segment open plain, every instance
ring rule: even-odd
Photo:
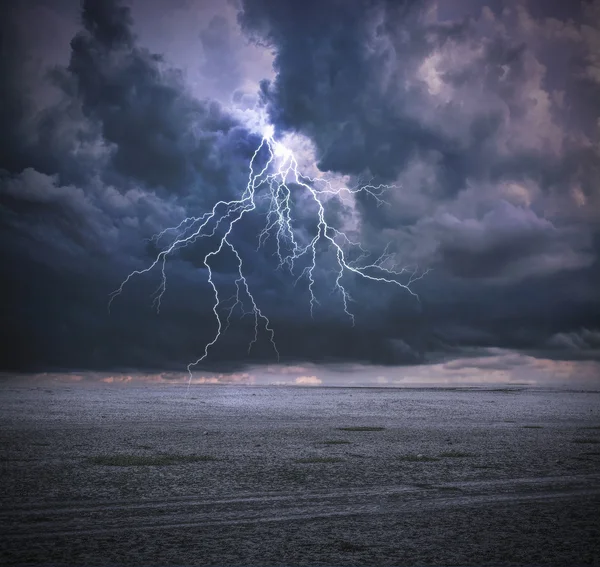
[[[600,393],[535,389],[518,386],[494,389],[393,389],[200,386],[189,389],[177,386],[35,385],[6,381],[0,388],[0,452],[1,457],[0,564],[113,565],[600,565]]]

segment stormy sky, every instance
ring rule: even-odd
[[[374,258],[387,251],[390,265],[430,272],[411,286],[417,297],[400,288],[346,274],[342,282],[353,298],[354,327],[335,289],[335,257],[319,248],[315,282],[319,302],[311,318],[308,280],[278,267],[273,238],[257,247],[268,210],[260,206],[238,224],[232,238],[242,257],[255,302],[271,322],[280,356],[279,364],[264,330],[248,355],[255,322],[238,309],[229,327],[196,370],[199,382],[330,384],[355,383],[390,385],[411,382],[503,382],[600,384],[600,1],[352,0],[27,0],[3,4],[0,28],[0,249],[2,272],[1,368],[3,372],[105,377],[108,382],[137,374],[164,381],[178,378],[215,335],[214,295],[203,258],[218,245],[222,231],[182,249],[165,263],[169,283],[158,315],[152,308],[152,294],[160,283],[160,269],[131,280],[108,312],[108,297],[130,272],[148,267],[160,250],[152,236],[190,216],[200,216],[221,200],[239,199],[247,183],[249,162],[260,143],[265,124],[273,126],[277,140],[293,151],[305,174],[329,180],[335,187],[386,184],[385,204],[362,192],[325,200],[328,223],[346,232]],[[299,187],[294,187],[294,232],[302,238],[315,232],[314,214]],[[236,285],[230,256],[212,261],[213,277],[225,298]]]

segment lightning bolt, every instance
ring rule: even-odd
[[[380,205],[386,204],[382,197],[385,191],[396,186],[367,184],[354,187],[335,188],[327,179],[309,177],[300,173],[298,161],[291,150],[274,138],[273,128],[268,126],[250,161],[248,181],[242,194],[238,200],[219,201],[207,212],[199,217],[187,217],[174,227],[167,228],[148,240],[158,245],[167,237],[171,237],[171,242],[163,247],[148,268],[132,271],[110,295],[109,310],[115,298],[123,292],[124,287],[133,277],[145,274],[158,267],[161,273],[160,283],[153,296],[153,307],[160,312],[162,298],[167,288],[166,263],[169,256],[203,238],[211,239],[216,244],[204,257],[203,261],[214,296],[213,311],[217,326],[214,337],[206,344],[200,357],[188,364],[188,389],[193,378],[192,369],[208,357],[210,349],[228,328],[234,310],[239,306],[243,316],[251,316],[254,320],[254,334],[249,343],[248,354],[258,341],[261,328],[265,330],[279,361],[274,331],[268,318],[257,305],[245,275],[242,257],[230,238],[236,226],[245,215],[256,210],[258,201],[268,200],[265,225],[258,236],[258,250],[272,237],[275,241],[275,254],[278,260],[277,269],[287,269],[293,275],[299,261],[305,258],[309,261],[296,278],[294,285],[304,278],[308,281],[311,317],[319,303],[315,295],[316,269],[319,258],[318,247],[324,244],[335,258],[334,266],[335,280],[332,292],[340,294],[343,310],[354,326],[355,318],[349,307],[353,300],[342,281],[347,272],[368,280],[397,286],[419,299],[410,286],[429,272],[405,267],[398,270],[395,266],[395,255],[389,252],[389,243],[378,258],[369,262],[372,254],[361,245],[327,222],[325,205],[329,199],[361,193],[368,194]],[[237,261],[236,293],[227,299],[221,299],[211,268],[211,260],[225,251],[231,252]],[[294,206],[292,190],[301,190],[316,207],[316,232],[311,239],[292,227]],[[268,157],[262,168],[257,167],[258,155],[264,150]],[[225,321],[219,311],[230,303]],[[352,260],[348,259],[354,253],[359,254]]]

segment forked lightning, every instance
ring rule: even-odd
[[[261,326],[266,330],[278,360],[279,355],[270,321],[257,304],[245,276],[242,257],[230,238],[238,222],[247,214],[256,210],[258,201],[264,199],[268,201],[265,226],[257,237],[259,249],[271,236],[275,239],[278,268],[287,268],[292,274],[298,259],[307,258],[309,263],[299,272],[296,283],[304,277],[308,280],[311,317],[318,302],[315,296],[315,270],[319,261],[317,247],[321,242],[333,253],[335,277],[334,288],[340,295],[344,311],[354,324],[354,317],[349,308],[351,297],[341,281],[345,273],[352,273],[366,279],[399,286],[418,298],[411,288],[411,284],[425,275],[428,271],[419,272],[407,268],[395,269],[392,254],[388,252],[389,244],[377,259],[369,262],[371,254],[358,243],[352,240],[343,232],[330,225],[325,218],[326,201],[345,192],[349,194],[367,193],[380,204],[384,203],[382,196],[384,191],[394,186],[368,184],[352,188],[334,188],[330,181],[319,178],[311,178],[300,173],[298,162],[292,151],[274,138],[273,128],[269,127],[263,134],[262,140],[250,160],[248,182],[239,200],[218,201],[210,211],[199,217],[187,217],[177,226],[166,229],[151,238],[158,245],[166,235],[174,235],[170,244],[162,249],[147,268],[131,272],[116,290],[110,294],[109,306],[134,276],[149,272],[158,266],[161,272],[160,284],[153,297],[153,305],[159,313],[167,283],[166,262],[168,256],[202,238],[212,238],[216,244],[203,260],[215,298],[213,310],[217,325],[213,339],[207,343],[201,356],[187,366],[190,385],[192,378],[192,369],[208,357],[210,347],[214,345],[229,325],[235,307],[251,306],[244,314],[254,317],[254,335],[249,342],[248,353],[258,340]],[[292,227],[294,208],[292,190],[303,191],[316,206],[317,233],[307,242],[299,242],[303,238]],[[237,262],[236,293],[223,301],[214,280],[210,260],[227,249],[233,254]],[[267,151],[267,160],[262,168],[257,167],[256,162],[261,150]],[[223,322],[219,309],[227,305],[227,316]],[[359,253],[354,260],[349,260],[349,249]]]

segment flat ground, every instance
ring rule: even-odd
[[[34,387],[0,384],[0,453],[1,459],[0,564],[112,565],[600,565],[600,393],[533,390],[519,387],[492,391],[225,387],[212,386],[192,387],[187,398],[183,387]]]

